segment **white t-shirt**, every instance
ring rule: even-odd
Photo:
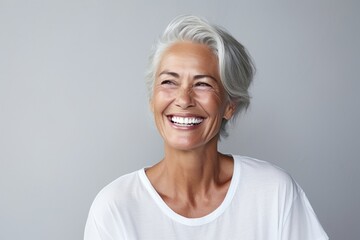
[[[96,197],[91,207],[85,229],[85,240],[121,240],[126,239],[153,240],[164,239],[169,240],[176,239],[197,240],[202,239],[211,240],[234,239],[245,240],[324,240],[328,239],[306,197],[303,191],[298,185],[287,173],[270,163],[246,157],[234,156],[234,173],[228,191],[221,205],[208,215],[198,218],[187,218],[180,215],[169,208],[152,186],[143,169],[123,176],[119,178],[104,188]]]

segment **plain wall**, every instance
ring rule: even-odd
[[[144,77],[150,48],[170,20],[177,15],[188,13],[199,15],[226,28],[247,47],[257,65],[257,75],[251,88],[252,102],[250,109],[230,128],[230,137],[222,141],[220,148],[224,152],[251,156],[272,162],[287,170],[304,189],[325,230],[332,239],[360,240],[359,153],[360,146],[359,135],[360,110],[359,103],[360,1],[259,1],[210,1],[173,0],[153,1],[56,0],[52,1],[0,0],[0,239],[63,240],[82,239],[84,227],[90,205],[98,191],[107,184],[123,174],[155,163],[162,158],[162,142],[154,126],[148,106]]]

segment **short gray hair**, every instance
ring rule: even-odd
[[[209,23],[205,20],[195,16],[187,15],[180,16],[171,21],[158,41],[152,50],[149,60],[149,65],[147,75],[147,86],[150,100],[152,97],[156,72],[162,56],[166,49],[175,43],[181,41],[188,41],[203,44],[209,47],[217,57],[219,62],[219,72],[221,81],[230,100],[235,104],[236,108],[233,119],[238,116],[240,112],[248,107],[250,103],[250,98],[248,90],[253,78],[255,72],[255,68],[250,56],[244,46],[240,43],[224,29],[218,26]],[[224,138],[228,135],[226,131],[227,120],[223,119],[220,133]]]

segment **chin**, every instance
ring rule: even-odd
[[[165,141],[165,143],[169,148],[184,151],[189,151],[197,149],[211,144],[211,142],[216,141],[217,143],[217,139],[218,138],[214,137],[210,139],[189,138],[176,138],[168,139],[168,141]]]
[[[190,151],[195,149],[200,146],[199,145],[195,143],[191,142],[185,142],[177,141],[179,142],[171,143],[166,143],[167,146],[172,149],[177,150],[186,151]]]

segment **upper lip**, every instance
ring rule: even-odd
[[[175,116],[176,117],[191,118],[200,118],[204,119],[206,118],[197,114],[185,113],[174,113],[172,114],[166,114],[167,117],[171,117]]]

